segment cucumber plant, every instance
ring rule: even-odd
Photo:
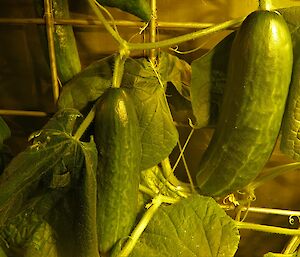
[[[92,0],[88,0],[89,4],[108,32],[119,43],[119,52],[93,63],[78,73],[64,85],[58,104],[58,111],[41,130],[31,136],[31,145],[12,160],[5,168],[0,178],[0,254],[4,256],[29,256],[92,257],[100,256],[127,257],[199,256],[204,257],[223,256],[230,257],[236,254],[240,239],[239,230],[247,229],[294,236],[281,256],[296,256],[299,245],[299,230],[242,222],[238,213],[235,220],[224,210],[244,208],[244,201],[249,205],[248,192],[254,194],[254,189],[275,176],[300,167],[299,162],[280,166],[261,172],[271,154],[279,132],[288,92],[292,69],[292,42],[298,38],[295,33],[291,36],[285,21],[289,22],[290,16],[264,10],[268,4],[264,1],[260,2],[260,10],[252,13],[248,16],[224,22],[200,31],[153,43],[128,43],[103,16],[102,9]],[[192,127],[188,141],[182,146],[179,140],[179,125],[174,114],[177,108],[191,111],[196,98],[189,86],[194,87],[195,75],[186,62],[166,52],[157,51],[156,62],[147,58],[130,58],[131,51],[165,48],[228,28],[238,26],[230,53],[229,68],[218,122],[197,174],[188,174],[189,182],[180,181],[175,175],[176,163],[172,165],[169,158],[177,144],[187,172],[189,171],[184,152],[195,128],[190,111],[185,125]],[[119,3],[140,3],[144,1],[115,1]],[[246,191],[245,198],[241,197],[237,190]],[[226,41],[223,47],[219,45],[218,53],[231,41]],[[179,105],[174,104],[171,98],[176,96]],[[206,112],[197,116],[207,117]],[[295,13],[292,6],[289,13]],[[278,256],[270,253],[265,256]],[[225,202],[218,201],[221,196]],[[210,99],[198,99],[204,102]]]

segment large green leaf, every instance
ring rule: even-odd
[[[75,192],[75,196],[77,196],[78,201],[76,209],[76,214],[75,218],[76,222],[75,229],[76,237],[76,241],[77,257],[95,257],[99,256],[97,240],[98,240],[97,233],[96,209],[97,193],[96,175],[98,159],[97,156],[98,156],[96,146],[93,140],[88,143],[81,143],[81,149],[84,155],[85,161],[84,169],[82,169],[81,175],[78,182]]]
[[[22,216],[15,220],[6,227],[1,236],[5,239],[5,245],[9,246],[6,250],[12,254],[23,253],[25,257],[58,257],[54,232],[48,223],[32,212],[25,212]]]
[[[222,98],[224,87],[226,83],[227,69],[231,45],[235,33],[231,33],[206,54],[192,62],[191,97],[193,112],[196,119],[196,125],[199,127],[203,127],[215,123],[218,115]]]
[[[35,231],[30,239],[26,244],[26,247],[24,253],[24,257],[59,257],[56,245],[55,233],[51,227],[47,222],[43,221],[38,227]]]
[[[212,198],[202,196],[198,195],[194,195],[189,198],[182,200],[177,203],[170,206],[161,207],[154,216],[139,240],[130,257],[139,257],[143,256],[152,257],[179,257],[183,256],[208,257],[233,257],[237,249],[239,241],[239,232],[234,222],[218,205]]]
[[[70,109],[58,113],[46,124],[42,130],[34,134],[34,142],[33,147],[40,146],[39,151],[46,151],[51,158],[57,157],[58,161],[52,159],[52,162],[57,164],[51,169],[44,166],[51,161],[33,160],[37,162],[42,162],[39,172],[44,172],[48,169],[49,177],[55,171],[57,176],[63,177],[64,173],[68,172],[72,174],[76,173],[74,181],[71,185],[59,182],[66,187],[61,189],[62,186],[54,186],[50,183],[51,189],[47,183],[39,179],[40,174],[35,169],[35,173],[30,173],[32,181],[37,180],[45,186],[45,190],[39,193],[40,195],[33,198],[27,197],[21,201],[20,206],[24,206],[23,210],[15,215],[11,215],[11,211],[3,219],[3,225],[0,235],[9,245],[9,251],[14,253],[19,252],[23,252],[27,256],[42,256],[53,257],[58,256],[58,252],[64,256],[70,256],[95,257],[98,255],[98,251],[96,227],[96,185],[97,151],[94,141],[86,143],[75,140],[72,136],[79,113],[74,110]],[[31,193],[36,189],[28,185],[30,181],[24,185],[19,185],[22,194]],[[62,155],[51,154],[50,150],[55,151],[53,147],[59,148],[59,144],[65,144],[69,147],[64,147],[62,151],[58,152]],[[66,235],[71,241],[71,243],[65,243]],[[44,148],[50,147],[48,152]],[[18,195],[18,188],[14,188]],[[65,165],[58,165],[63,162]],[[44,145],[45,141],[49,144]],[[17,169],[13,172],[19,172]],[[55,143],[50,140],[51,138]]]
[[[142,148],[142,153],[141,170],[146,169],[154,166],[160,162],[169,155],[177,143],[178,137],[178,133],[173,121],[167,102],[164,89],[164,85],[161,85],[155,73],[148,60],[144,59],[132,60],[134,59],[129,59],[126,63],[126,67],[123,79],[123,85],[131,89],[138,116],[141,134]]]
[[[165,52],[161,52],[159,56],[158,70],[160,74],[163,83],[166,84],[167,82],[171,82],[175,87],[180,94],[180,95],[184,97],[185,99],[190,101],[190,88],[192,69],[191,71],[191,66],[186,62],[173,55],[169,54]]]
[[[25,209],[20,213],[14,217],[1,228],[0,233],[0,243],[5,251],[9,253],[9,256],[19,253],[24,253],[24,256],[46,256],[44,257],[56,256],[56,243],[52,229],[46,221],[45,218],[58,201],[62,196],[64,192],[53,191],[55,190],[49,190],[48,192],[27,203]]]
[[[101,59],[93,63],[84,69],[79,73],[71,80],[64,86],[59,99],[58,104],[59,109],[68,108],[74,108],[80,110],[84,109],[90,102],[95,101],[98,97],[102,95],[105,90],[111,86],[111,81],[113,69],[114,60],[114,56],[110,56],[103,59]]]
[[[33,135],[33,144],[15,157],[5,169],[3,173],[0,177],[0,226],[4,224],[8,218],[17,214],[27,201],[37,192],[46,190],[49,185],[43,185],[43,178],[51,176],[54,167],[58,165],[65,168],[62,173],[69,173],[76,178],[76,171],[82,164],[83,159],[78,141],[74,140],[71,134],[74,128],[76,120],[80,115],[78,111],[71,109],[58,112],[45,126],[42,130]]]

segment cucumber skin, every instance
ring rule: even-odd
[[[107,253],[119,239],[128,237],[134,225],[138,209],[138,190],[140,178],[140,172],[139,167],[141,160],[141,145],[138,119],[134,105],[128,93],[122,88],[110,88],[100,97],[102,98],[97,106],[95,121],[95,139],[98,150],[99,158],[97,176],[97,222],[99,251],[102,253]]]
[[[114,7],[126,12],[127,12],[138,17],[144,21],[147,22],[151,19],[151,16],[152,12],[148,0],[97,0],[100,4],[105,6]]]
[[[59,78],[62,84],[64,84],[71,79],[77,74],[81,71],[81,64],[76,42],[72,25],[54,25],[54,40],[56,59],[57,69]],[[68,0],[53,0],[53,9],[55,19],[64,18],[70,18]]]
[[[284,111],[291,75],[293,58],[291,37],[287,26],[281,15],[276,12],[266,11],[255,11],[248,16],[241,26],[234,40],[230,55],[227,82],[219,120],[211,141],[201,161],[196,180],[201,193],[212,196],[223,196],[243,188],[256,177],[270,157],[278,136]]]
[[[71,25],[55,25],[54,27],[53,36],[55,52],[56,63],[58,75],[60,81],[63,85],[81,71],[81,64],[73,28]],[[68,0],[53,0],[52,5],[53,15],[55,19],[70,18],[69,7]],[[46,29],[43,25],[40,30],[40,36],[44,47],[44,51],[49,64],[50,63],[48,51],[48,47]],[[44,1],[40,0],[33,0],[34,5],[38,16],[43,17],[44,15]]]

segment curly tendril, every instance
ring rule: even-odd
[[[295,223],[295,219],[299,220],[298,221],[299,224],[300,222],[300,216],[295,215],[291,215],[290,217],[289,215],[289,221],[290,225],[294,225]]]

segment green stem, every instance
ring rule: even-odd
[[[118,257],[125,257],[129,256],[136,244],[141,235],[156,212],[162,203],[161,196],[159,195],[152,200],[152,204],[151,206],[145,213],[135,228],[124,246],[121,251],[117,256]]]
[[[120,50],[120,52],[115,58],[114,68],[112,82],[112,87],[117,88],[119,88],[121,85],[122,77],[123,77],[125,61],[126,61],[128,55],[124,56],[122,53],[123,50]]]
[[[158,179],[162,182],[162,186],[165,186],[174,193],[181,197],[186,198],[190,195],[190,191],[188,187],[186,185],[185,187],[181,186],[175,186],[166,179],[162,173],[157,173],[156,175]]]
[[[168,157],[161,162],[162,167],[162,171],[164,176],[170,183],[176,187],[181,187],[185,189],[189,192],[190,192],[189,185],[188,183],[185,183],[177,179],[177,178],[174,174],[173,170],[171,166],[169,158]]]
[[[245,17],[240,17],[242,18],[239,18],[224,22],[199,31],[180,36],[165,40],[159,41],[152,43],[128,43],[127,46],[129,50],[144,50],[151,49],[164,48],[172,46],[191,40],[204,36],[209,35],[216,32],[230,28],[230,27],[238,25],[243,21]]]
[[[277,227],[266,225],[257,224],[244,222],[235,221],[235,223],[238,229],[245,229],[259,231],[269,233],[281,234],[286,235],[300,235],[300,230],[298,229],[291,229],[279,227]]]
[[[140,184],[139,186],[139,190],[144,193],[152,197],[153,198],[157,196],[158,195],[149,188],[145,186]],[[161,201],[168,204],[172,204],[178,202],[178,199],[172,197],[161,195],[160,198],[161,196]]]
[[[90,6],[94,12],[105,28],[117,42],[121,45],[123,45],[126,41],[122,38],[121,37],[112,27],[105,18],[102,13],[99,9],[95,3],[95,0],[88,0]]]
[[[286,254],[278,253],[272,253],[272,256],[277,257],[297,257],[297,253],[295,252],[293,253]]]
[[[271,8],[271,0],[259,0],[259,9],[262,10],[270,10]]]
[[[293,236],[285,248],[284,252],[282,253],[287,254],[294,253],[297,249],[299,247],[300,241],[300,237],[298,236]]]
[[[265,171],[258,177],[246,187],[250,189],[250,190],[254,190],[258,187],[262,185],[266,182],[273,179],[278,176],[288,171],[292,171],[300,168],[300,162],[295,162],[297,163],[292,163],[278,166],[276,167],[270,168]]]
[[[92,122],[95,116],[97,101],[96,103],[92,108],[84,120],[80,125],[75,134],[74,137],[75,140],[79,140],[89,126]]]

